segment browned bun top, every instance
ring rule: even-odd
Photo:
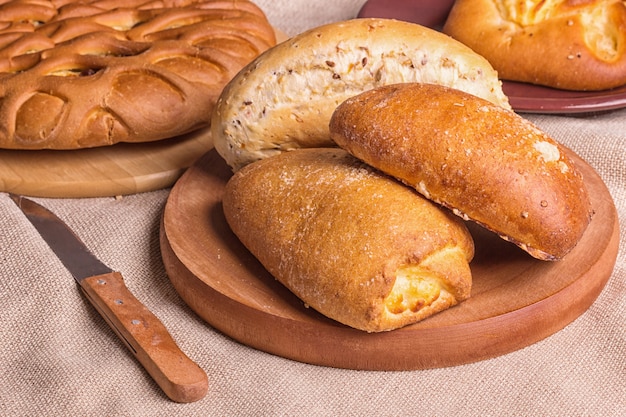
[[[208,125],[213,107],[225,84],[245,65],[276,42],[273,30],[260,9],[249,1],[185,0],[178,1],[118,0],[72,1],[56,2],[35,0],[15,1],[3,3],[0,13],[0,149],[71,149],[107,145],[122,142],[147,142],[176,136]]]
[[[449,208],[462,217],[476,221],[523,248],[537,258],[551,260],[562,258],[577,244],[589,223],[592,211],[588,194],[581,174],[563,147],[529,122],[513,112],[461,91],[431,84],[397,84],[368,91],[345,101],[335,111],[330,123],[331,138],[340,146],[358,158],[414,187],[425,196]]]
[[[626,3],[622,0],[559,0],[526,2],[498,0],[457,0],[443,28],[444,32],[467,45],[488,60],[498,72],[502,79],[520,81],[569,90],[602,90],[626,85]]]

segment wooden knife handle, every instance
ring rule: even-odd
[[[129,291],[124,282],[122,275],[118,271],[91,277],[80,280],[80,285],[91,302],[112,328],[171,400],[182,403],[186,403],[196,401],[204,397],[208,389],[208,382],[206,374],[200,367],[183,353],[160,320]]]

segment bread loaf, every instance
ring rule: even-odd
[[[216,150],[235,171],[250,162],[291,149],[306,147],[333,146],[328,133],[328,121],[337,105],[349,97],[377,86],[401,82],[425,82],[441,84],[460,89],[484,98],[509,109],[508,100],[503,93],[496,73],[487,61],[460,43],[438,32],[415,24],[385,19],[356,19],[326,25],[303,33],[267,51],[252,62],[229,83],[220,97],[212,119],[212,134]]]
[[[546,1],[456,0],[442,31],[467,45],[486,58],[498,72],[502,79],[525,82],[569,90],[601,90],[626,85],[626,3],[622,0],[558,0]]]
[[[384,175],[337,148],[299,149],[253,163],[238,171],[226,185],[223,201],[223,209],[229,225],[242,242],[270,273],[309,306],[323,314],[346,325],[369,332],[391,330],[423,319],[468,298],[471,290],[471,275],[469,264],[474,252],[473,241],[462,221],[423,198],[413,190]]]
[[[579,241],[590,221],[592,211],[588,194],[579,171],[568,157],[565,149],[525,119],[510,111],[463,92],[438,85],[418,84],[398,84],[369,91],[347,100],[336,109],[330,123],[331,136],[336,143],[358,158],[413,187],[426,197],[449,208],[466,220],[473,220],[516,244],[538,259],[556,260],[566,255]]]
[[[260,9],[249,1],[187,0],[69,0],[58,2],[42,0],[16,0],[3,3],[0,15],[0,149],[73,149],[109,145],[121,142],[147,142],[173,137],[208,125],[213,107],[225,84],[246,64],[262,52],[275,44],[274,32]]]

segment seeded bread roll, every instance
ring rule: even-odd
[[[260,9],[249,1],[191,0],[67,0],[56,2],[41,0],[12,0],[2,4],[0,16],[0,149],[76,149],[110,145],[120,142],[147,142],[169,138],[208,126],[213,107],[224,86],[245,65],[276,42],[274,32]]]
[[[331,136],[336,143],[358,158],[413,187],[426,197],[453,210],[458,215],[468,220],[473,220],[516,244],[538,259],[555,260],[562,258],[578,243],[590,221],[592,212],[589,197],[580,172],[568,157],[564,148],[529,122],[513,112],[466,93],[438,85],[420,84],[399,84],[368,91],[347,100],[336,109],[330,123]]]
[[[442,31],[467,45],[490,61],[502,79],[525,82],[569,90],[603,90],[626,84],[626,3],[622,0],[559,0],[526,2],[501,0],[456,0]]]
[[[415,24],[385,19],[356,19],[327,25],[308,31],[272,48],[253,61],[230,82],[221,95],[212,118],[212,134],[216,149],[234,171],[253,161],[288,150],[305,147],[334,146],[329,139],[328,123],[335,107],[347,98],[377,86],[401,82],[430,82],[454,87],[484,98],[509,109],[508,100],[502,91],[500,81],[488,62],[465,46],[443,34]]]
[[[238,171],[227,184],[223,200],[224,212],[229,225],[242,242],[270,273],[309,306],[329,317],[346,325],[369,332],[376,332],[394,329],[416,322],[454,305],[470,296],[471,276],[469,265],[474,253],[473,241],[462,221],[423,198],[413,190],[386,176],[337,148],[299,149],[253,163]]]

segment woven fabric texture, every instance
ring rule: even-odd
[[[6,194],[0,194],[0,379],[0,416],[366,416],[450,415],[483,416],[589,416],[616,417],[626,415],[626,207],[626,109],[599,114],[568,116],[527,114],[523,115],[593,165],[605,182],[618,210],[621,230],[620,249],[613,274],[595,303],[570,325],[546,339],[510,354],[468,365],[422,371],[378,372],[335,369],[295,362],[247,347],[212,329],[183,302],[168,279],[161,258],[159,242],[159,222],[169,189],[115,198],[67,199],[36,199],[67,222],[100,259],[114,269],[123,270],[129,289],[161,319],[183,350],[207,372],[210,390],[204,399],[190,404],[176,404],[166,397],[82,295],[69,274]],[[276,27],[291,35],[320,24],[354,17],[364,1],[360,0],[324,1],[288,0],[258,1]]]

